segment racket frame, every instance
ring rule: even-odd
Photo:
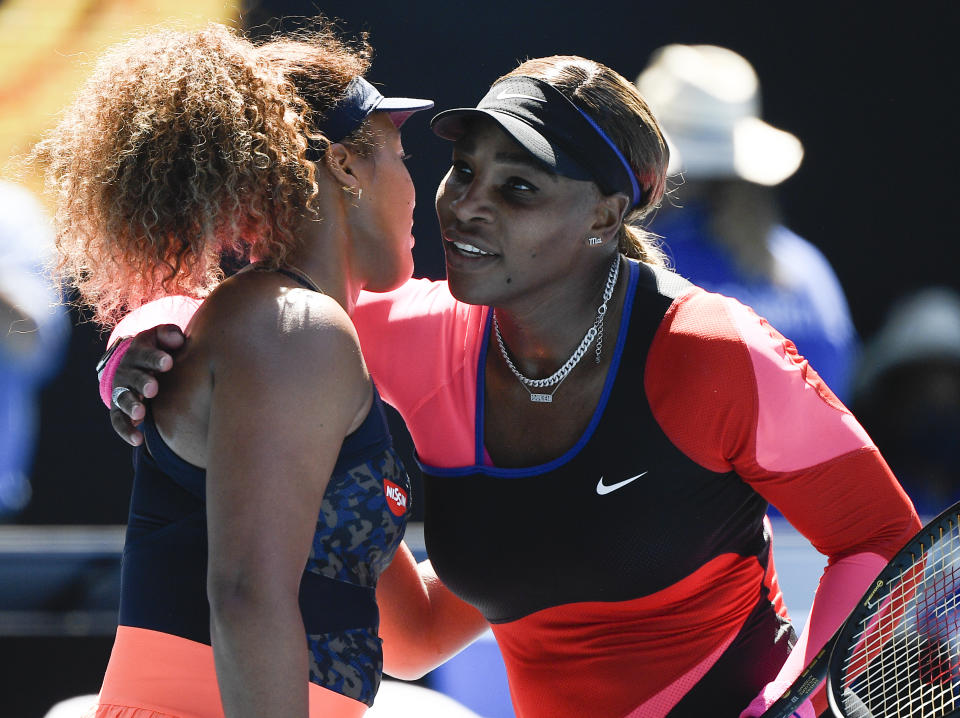
[[[853,631],[857,630],[864,616],[872,610],[871,602],[879,591],[893,578],[899,576],[916,564],[920,556],[925,555],[931,545],[940,539],[934,534],[943,526],[960,525],[960,502],[957,502],[924,525],[897,553],[882,570],[835,633],[786,690],[759,718],[789,718],[799,705],[814,692],[826,676],[828,700],[831,708],[838,717],[844,715],[839,706],[839,696],[834,696],[834,684],[842,693],[841,652],[836,647],[844,640],[849,641]]]
[[[831,654],[827,672],[827,695],[830,707],[836,716],[846,716],[843,707],[843,688],[845,681],[844,662],[846,650],[853,642],[857,641],[864,625],[877,615],[877,607],[883,605],[883,599],[889,596],[902,585],[900,578],[916,567],[930,555],[930,550],[943,539],[944,533],[953,533],[956,539],[960,539],[956,533],[960,528],[960,502],[946,509],[926,524],[887,564],[841,626],[836,635],[830,642]],[[917,592],[923,581],[911,587],[912,592]]]

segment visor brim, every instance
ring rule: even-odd
[[[414,114],[421,111],[433,108],[435,103],[430,100],[413,98],[397,97],[383,97],[374,108],[373,111],[386,112],[389,116],[394,124],[398,129]]]
[[[444,139],[455,141],[461,138],[466,131],[469,122],[478,118],[490,118],[529,154],[549,171],[571,179],[586,181],[593,181],[592,177],[566,152],[526,122],[506,113],[494,110],[473,108],[458,108],[441,112],[432,118],[430,125],[435,134]]]

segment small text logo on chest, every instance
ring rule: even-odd
[[[397,516],[402,516],[406,511],[408,501],[406,492],[400,487],[389,480],[384,479],[384,491],[390,511]]]

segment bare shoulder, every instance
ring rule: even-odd
[[[281,274],[266,272],[249,272],[231,278],[223,282],[205,302],[210,321],[221,327],[226,338],[238,332],[247,342],[256,338],[294,340],[326,333],[330,339],[341,333],[355,336],[352,322],[344,309],[333,299],[323,294],[305,288]]]
[[[276,385],[280,376],[312,386],[322,382],[330,392],[333,382],[344,392],[363,392],[368,389],[369,381],[355,328],[345,310],[332,298],[302,287],[278,273],[250,272],[228,279],[206,300],[200,328],[205,337],[213,371],[246,374],[254,381],[259,377],[269,375]]]

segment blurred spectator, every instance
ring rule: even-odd
[[[29,191],[16,185],[0,181],[0,522],[12,520],[28,503],[31,495],[30,475],[37,424],[38,394],[42,384],[61,366],[70,327],[66,312],[59,305],[56,291],[43,275],[43,266],[52,243],[51,231],[41,206]]]
[[[854,379],[854,411],[886,458],[922,515],[933,516],[960,498],[960,294],[949,288],[934,287],[922,290],[902,300],[894,306],[881,329],[867,344]]]
[[[725,48],[706,45],[670,45],[656,50],[636,83],[662,124],[671,150],[670,174],[682,172],[683,182],[673,193],[673,205],[662,208],[652,227],[665,241],[676,270],[704,288],[737,298],[756,311],[793,342],[840,399],[846,400],[858,342],[844,294],[830,263],[817,248],[782,225],[774,187],[797,171],[804,153],[799,139],[760,120],[759,78],[745,58]]]

